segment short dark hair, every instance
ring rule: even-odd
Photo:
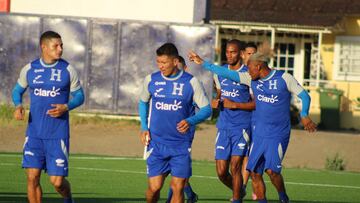
[[[245,48],[244,43],[245,45],[245,43],[237,39],[232,39],[228,41],[227,44],[228,45],[229,44],[233,44],[237,46],[239,50],[244,50]]]
[[[254,48],[257,52],[257,45],[254,43],[250,42],[246,44],[244,49],[249,48]]]
[[[186,65],[185,59],[181,56],[178,56],[179,63],[183,64],[185,67]]]
[[[176,47],[173,43],[166,43],[164,44],[157,49],[156,52],[157,56],[160,56],[165,55],[174,57],[178,58],[179,56],[178,51]]]
[[[40,44],[42,44],[44,40],[55,38],[59,38],[61,39],[60,33],[59,35],[57,32],[51,31],[45,31],[40,37]]]

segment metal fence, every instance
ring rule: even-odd
[[[189,50],[193,50],[201,54],[204,58],[212,60],[214,56],[215,34],[215,27],[208,25],[197,25],[126,21],[106,19],[82,18],[58,16],[47,16],[16,14],[0,14],[0,103],[11,103],[11,91],[23,66],[39,56],[39,35],[46,30],[52,30],[58,32],[62,37],[64,45],[63,58],[71,63],[78,72],[86,95],[86,101],[80,110],[90,112],[97,112],[132,115],[137,113],[137,102],[141,84],[146,75],[157,70],[155,50],[165,42],[173,42],[178,48],[181,55],[186,56]],[[203,70],[195,64],[189,64],[191,73],[202,81],[209,96],[211,96],[212,88],[212,81],[211,74]]]

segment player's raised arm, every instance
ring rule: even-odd
[[[238,109],[251,111],[255,109],[255,100],[253,100],[249,102],[235,102],[227,98],[224,98],[223,100],[223,104],[224,108],[234,109]]]
[[[218,75],[229,79],[233,81],[241,83],[246,85],[250,85],[250,80],[245,79],[245,80],[240,78],[250,78],[250,76],[248,76],[248,73],[240,73],[236,71],[227,69],[222,67],[203,60],[199,55],[192,51],[190,51],[188,55],[189,56],[189,60],[194,62],[199,65],[202,65],[203,68],[212,72]]]
[[[311,100],[311,98],[308,93],[296,80],[293,76],[287,73],[286,72],[283,76],[283,77],[286,82],[288,90],[292,93],[297,95],[301,100],[302,104],[302,107],[300,115],[301,117],[301,121],[304,126],[304,129],[310,132],[312,132],[316,131],[317,127],[315,123],[313,122],[309,116],[309,111]]]

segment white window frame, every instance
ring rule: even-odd
[[[273,68],[277,70],[282,70],[288,73],[290,71],[294,72],[291,74],[294,75],[295,75],[295,68],[296,64],[295,59],[296,61],[296,55],[297,47],[298,43],[294,42],[275,42],[276,45],[278,45],[278,49],[273,51],[277,51],[275,53],[274,60],[274,62],[276,57],[277,64],[276,68],[275,65]],[[280,53],[280,44],[286,44],[286,53]],[[285,57],[285,61],[286,67],[279,67],[280,65],[280,59],[281,57]],[[293,44],[295,49],[294,50],[294,54],[289,54],[289,48],[288,50],[289,44]],[[287,66],[289,62],[289,58],[293,58],[293,67],[291,68]]]
[[[334,50],[334,64],[333,68],[334,68],[333,74],[333,78],[336,80],[349,81],[360,81],[360,72],[356,73],[357,72],[340,72],[340,62],[341,58],[340,54],[341,48],[341,43],[346,42],[354,42],[359,43],[359,47],[360,45],[360,37],[358,36],[336,36]],[[360,60],[360,54],[358,57],[356,56],[351,56],[350,54],[350,60],[349,64],[351,65],[351,59],[353,58],[359,58]],[[351,54],[351,49],[350,52]]]

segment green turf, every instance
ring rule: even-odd
[[[72,185],[73,194],[77,203],[90,203],[95,202],[107,203],[124,202],[144,202],[144,192],[147,185],[145,161],[138,159],[112,159],[112,157],[105,157],[81,155],[72,155],[70,159],[70,175],[69,179]],[[302,203],[325,202],[329,203],[340,202],[360,202],[360,173],[339,172],[297,169],[284,169],[283,173],[286,181],[288,193],[291,198],[293,203]],[[21,155],[17,154],[0,154],[0,202],[26,202],[26,193],[25,174],[21,167]],[[214,163],[210,162],[197,161],[193,163],[193,176],[191,179],[191,183],[194,189],[199,195],[199,202],[228,202],[231,195],[230,191],[222,185],[216,177]],[[42,184],[44,195],[44,202],[48,202],[61,203],[59,196],[50,185],[46,174],[42,175]],[[270,202],[277,202],[277,195],[273,187],[266,177],[267,192],[267,196]],[[169,182],[167,181],[162,192],[162,198],[166,197]],[[245,202],[253,202],[249,200],[251,192],[250,187],[247,189],[248,195]],[[160,202],[164,202],[163,198]]]

